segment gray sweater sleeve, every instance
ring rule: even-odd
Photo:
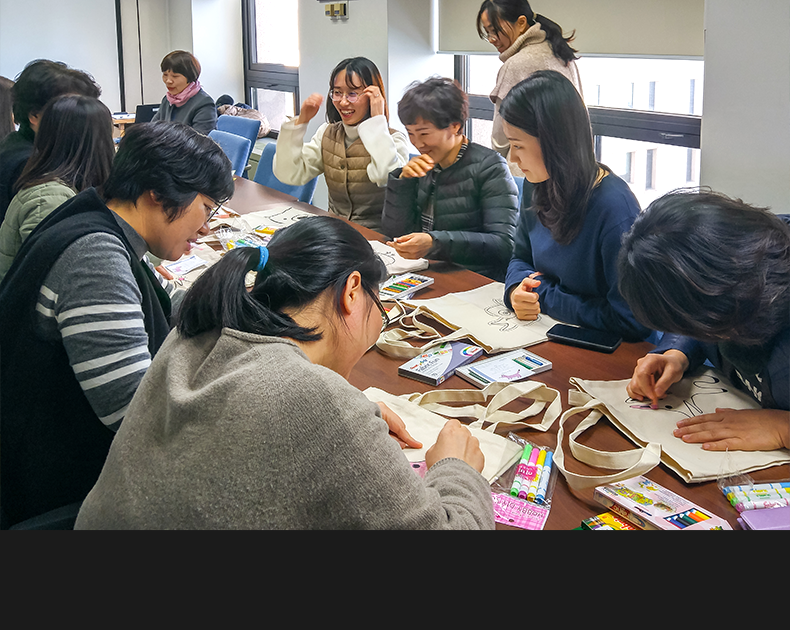
[[[321,474],[305,482],[316,484],[315,493],[326,501],[327,527],[352,527],[380,529],[494,529],[493,506],[490,487],[480,473],[461,460],[448,458],[436,463],[428,472],[424,480],[417,475],[392,437],[377,405],[346,383],[344,387],[327,389],[315,387],[303,397],[304,413],[310,415],[310,409],[320,409],[322,421],[309,423],[313,430],[313,436],[294,436],[305,451],[306,461],[321,461]],[[311,445],[320,445],[320,452],[310,453]],[[321,435],[315,435],[316,427],[320,427]]]
[[[95,413],[111,429],[116,430],[151,360],[141,306],[142,297],[131,269],[129,255],[122,243],[114,236],[104,233],[94,233],[80,238],[68,247],[52,267],[40,290],[37,306],[37,328],[48,338],[59,341],[63,344],[76,377]]]

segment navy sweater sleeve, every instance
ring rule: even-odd
[[[654,332],[637,322],[630,309],[618,290],[617,262],[622,236],[630,227],[639,211],[638,204],[626,184],[610,174],[594,193],[581,231],[571,244],[564,246],[556,244],[531,210],[521,211],[515,243],[514,254],[507,269],[505,302],[510,306],[509,295],[513,288],[534,271],[542,273],[537,279],[542,283],[534,290],[539,296],[542,312],[560,321],[584,327],[615,332],[628,341],[638,341],[650,338]]]

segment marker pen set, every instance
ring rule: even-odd
[[[550,498],[549,485],[552,475],[553,465],[552,467],[553,450],[526,442],[520,460],[517,465],[509,493],[513,497],[526,500],[541,505],[547,504]]]
[[[771,508],[790,505],[790,481],[756,484],[724,486],[721,489],[727,499],[734,508],[740,512],[747,510]]]

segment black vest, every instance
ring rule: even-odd
[[[81,390],[62,343],[42,340],[36,333],[35,309],[40,289],[51,268],[66,248],[78,239],[92,233],[109,233],[119,238],[130,254],[132,270],[142,295],[142,307],[150,354],[154,355],[169,332],[169,298],[148,267],[137,259],[132,246],[107,206],[92,188],[70,199],[40,223],[23,245],[0,287],[0,528],[6,528],[30,517],[84,499],[98,478],[114,435],[98,418]]]

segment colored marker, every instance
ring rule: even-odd
[[[740,512],[747,510],[778,507],[790,505],[790,499],[763,499],[765,500],[746,501],[735,504],[734,507]]]
[[[536,464],[540,449],[538,448],[533,448],[530,457],[523,480],[517,496],[520,498],[525,499],[529,490],[529,486],[536,473]]]
[[[469,367],[469,371],[477,378],[486,384],[490,384],[491,381],[484,377],[479,371],[472,367]]]
[[[542,504],[546,503],[546,495],[549,481],[551,474],[553,451],[547,450],[543,467],[536,495],[536,502]]]
[[[510,491],[511,496],[517,497],[524,478],[533,447],[531,444],[527,443],[524,448],[521,459],[518,464],[512,485]]]
[[[528,355],[523,355],[521,358],[539,366],[543,366],[545,364]]]
[[[545,449],[541,449],[538,456],[536,464],[536,473],[529,486],[527,494],[527,499],[530,501],[534,501],[536,496],[537,490],[545,461],[546,451]]]

